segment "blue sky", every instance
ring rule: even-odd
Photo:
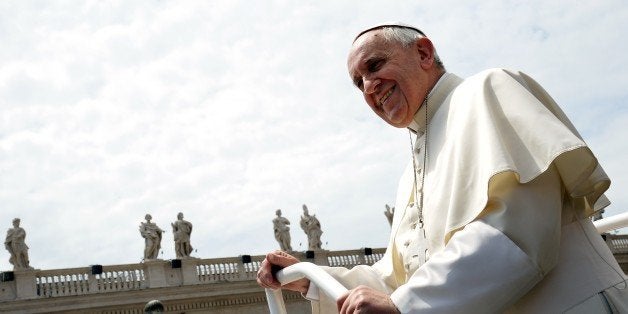
[[[383,205],[393,203],[397,181],[409,156],[407,132],[387,126],[369,110],[347,76],[346,55],[353,37],[363,27],[382,21],[400,20],[421,27],[433,41],[448,70],[464,77],[494,66],[522,70],[540,82],[564,109],[598,157],[613,182],[607,194],[613,203],[607,210],[610,214],[628,211],[628,171],[624,164],[628,155],[628,56],[628,8],[623,1],[576,2],[572,1],[424,1],[412,3],[400,1],[282,1],[6,1],[0,2],[0,138],[0,228],[10,228],[13,217],[22,217],[33,267],[45,269],[140,262],[144,245],[137,228],[147,212],[166,233],[162,244],[164,260],[175,257],[170,225],[180,210],[194,225],[192,241],[195,256],[204,258],[264,253],[278,247],[271,232],[275,209],[280,209],[292,223],[292,247],[304,249],[307,238],[297,225],[303,203],[322,221],[324,248],[333,250],[386,246],[389,229]],[[8,252],[1,251],[0,269],[10,269]]]

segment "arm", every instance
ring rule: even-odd
[[[483,212],[477,219],[454,234],[443,251],[434,254],[426,264],[419,268],[407,283],[403,285],[392,294],[391,298],[401,312],[441,313],[446,312],[463,312],[471,307],[475,312],[500,312],[508,308],[523,296],[553,268],[557,262],[560,233],[560,222],[562,203],[562,187],[560,179],[555,169],[551,168],[528,184],[519,184],[513,173],[505,173],[494,176],[489,187],[489,200]]]
[[[390,244],[383,258],[372,266],[362,265],[357,265],[350,269],[342,267],[329,267],[321,266],[321,268],[327,272],[344,286],[352,289],[349,294],[344,295],[340,300],[336,300],[325,294],[320,292],[316,285],[310,283],[306,298],[312,301],[313,309],[313,313],[334,313],[344,305],[363,306],[360,302],[344,302],[350,295],[352,299],[359,300],[374,300],[377,302],[366,304],[371,307],[373,313],[398,313],[389,296],[395,289],[398,285],[398,278],[395,278],[393,270],[393,261],[392,254],[397,254],[395,249]],[[354,307],[344,310],[350,314]]]
[[[268,254],[261,264],[257,274],[257,281],[259,285],[265,288],[276,289],[281,288],[299,292],[312,301],[316,309],[323,309],[320,313],[332,313],[337,310],[336,300],[329,297],[324,294],[319,294],[319,289],[307,279],[302,279],[282,286],[274,275],[274,271],[294,264],[300,262],[296,258],[282,251],[276,251]],[[340,267],[320,267],[345,286],[356,286],[360,284],[368,284],[387,292],[379,292],[386,296],[393,290],[381,279],[386,277],[375,268],[381,261],[372,266],[359,265],[351,269]],[[316,310],[313,313],[317,313],[320,311]],[[386,256],[382,260],[386,260]]]
[[[408,282],[400,286],[389,296],[370,287],[360,286],[349,291],[347,295],[337,303],[341,313],[394,313],[398,311],[402,313],[461,313],[470,310],[480,313],[495,313],[504,311],[522,297],[556,265],[560,233],[563,187],[554,166],[529,183],[520,184],[513,173],[504,173],[494,176],[489,187],[489,199],[483,212],[473,221],[456,232],[442,251],[436,253],[414,273]]]

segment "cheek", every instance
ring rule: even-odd
[[[367,95],[363,95],[363,97],[368,106],[372,109],[372,110],[377,112],[377,109],[376,104],[373,99],[373,98]]]

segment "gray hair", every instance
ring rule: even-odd
[[[422,38],[426,38],[426,36],[422,33],[413,28],[398,26],[390,25],[392,26],[385,26],[381,28],[382,34],[384,39],[389,42],[395,42],[400,43],[403,47],[408,47],[419,39]],[[444,65],[434,48],[434,60],[436,64],[437,68],[441,69],[445,71]]]

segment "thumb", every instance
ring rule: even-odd
[[[299,260],[292,256],[282,251],[276,251],[268,254],[267,257],[268,260],[272,265],[276,265],[282,267],[286,267],[294,264],[299,262]]]

